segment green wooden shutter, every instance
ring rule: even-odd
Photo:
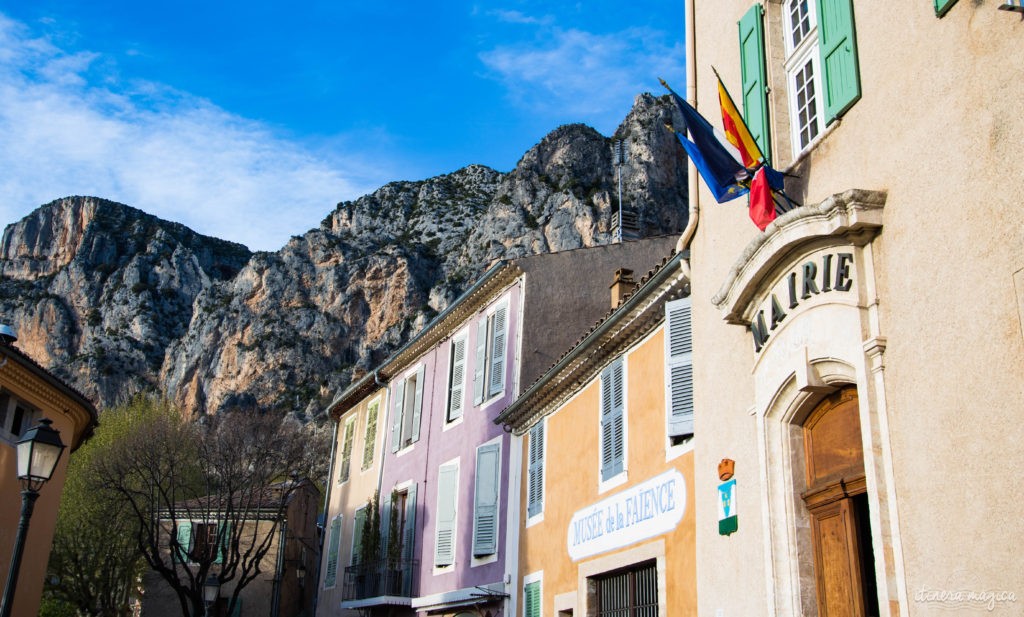
[[[689,297],[666,304],[666,350],[668,418],[668,437],[681,437],[693,434],[693,393],[692,360],[691,304]]]
[[[381,541],[380,545],[381,555],[386,559],[390,559],[389,544],[391,541],[390,534],[392,502],[392,493],[388,492],[383,498],[380,508],[381,522]]]
[[[406,379],[400,379],[393,388],[392,392],[393,396],[392,415],[391,448],[392,452],[396,452],[402,447],[401,440],[402,442],[401,430],[403,419]]]
[[[351,417],[346,422],[343,437],[343,442],[340,468],[338,478],[338,483],[346,482],[349,478],[351,465],[351,457],[354,439],[355,425],[355,417]]]
[[[366,508],[361,508],[355,512],[353,526],[353,536],[352,553],[350,557],[350,565],[356,565],[360,563],[361,559],[363,540],[363,534],[366,518]]]
[[[543,511],[544,446],[544,420],[542,419],[530,430],[529,437],[528,464],[528,516],[534,516]]]
[[[934,4],[936,17],[941,17],[945,15],[954,4],[955,4],[957,0],[934,0]]]
[[[488,396],[493,396],[501,393],[504,387],[504,372],[506,347],[505,343],[506,337],[507,307],[503,306],[494,312],[492,319],[493,323],[490,365],[489,367],[490,375],[489,381]]]
[[[235,599],[230,615],[232,617],[240,617],[241,613],[242,602],[242,598],[239,597]]]
[[[854,104],[859,99],[861,94],[852,0],[817,0],[818,16],[818,35],[825,97],[824,101],[826,124],[833,122]]]
[[[330,588],[335,586],[337,577],[341,530],[341,517],[337,516],[332,519],[330,529],[328,541],[328,556],[325,571],[324,588]]]
[[[175,554],[179,563],[186,563],[190,562],[192,523],[187,521],[178,523],[176,534]]]
[[[764,50],[763,7],[759,4],[754,4],[738,23],[739,29],[743,115],[748,128],[767,160],[771,160],[770,147],[770,127],[768,111],[767,94],[766,60]]]
[[[623,362],[620,357],[602,372],[601,383],[601,463],[602,480],[607,480],[622,472],[624,468],[624,401]]]
[[[474,373],[474,404],[478,405],[483,402],[486,389],[484,384],[487,360],[486,358],[488,323],[488,318],[484,317],[477,323],[477,334]]]
[[[419,438],[425,376],[425,366],[421,364],[416,373],[416,380],[412,416],[412,424],[411,428],[410,441],[415,443]]]
[[[541,606],[542,602],[541,593],[540,580],[524,585],[524,613],[525,617],[541,617]]]
[[[459,468],[457,464],[448,464],[440,466],[438,482],[437,520],[435,534],[435,553],[434,560],[435,566],[441,567],[451,565],[454,561],[454,549],[457,509],[456,504],[458,485]]]
[[[497,544],[499,488],[500,478],[500,445],[496,443],[484,445],[477,449],[474,510],[473,547],[473,554],[478,557],[495,553]]]
[[[362,465],[363,470],[369,469],[372,465],[374,458],[378,416],[379,410],[379,402],[375,401],[368,406],[366,430],[365,431]]]
[[[413,484],[407,490],[405,527],[403,533],[402,558],[404,562],[403,571],[402,592],[405,597],[412,597],[413,572],[412,561],[414,557],[416,526],[417,496],[417,485]]]
[[[453,340],[450,349],[451,355],[449,389],[448,412],[447,417],[449,421],[457,419],[462,416],[463,410],[465,375],[465,364],[467,337],[463,335]]]

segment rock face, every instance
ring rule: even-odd
[[[374,367],[453,300],[496,259],[614,242],[617,217],[617,180],[612,162],[611,138],[627,142],[630,154],[622,177],[625,211],[635,214],[640,236],[679,232],[686,224],[685,153],[664,126],[673,113],[669,102],[644,94],[610,139],[583,125],[560,126],[524,155],[513,171],[504,174],[477,164],[421,182],[394,182],[354,201],[340,203],[318,226],[273,253],[253,253],[240,245],[205,236],[123,205],[91,197],[70,197],[47,204],[5,230],[0,251],[0,321],[16,327],[19,347],[104,407],[119,403],[140,392],[160,392],[194,413],[213,413],[233,407],[251,407],[310,415],[319,412],[356,374]]]

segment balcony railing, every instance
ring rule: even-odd
[[[419,560],[406,560],[397,562],[381,561],[371,562],[345,567],[344,585],[342,595],[342,601],[364,599],[385,596],[412,597],[414,576],[418,570]]]

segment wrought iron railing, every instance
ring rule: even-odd
[[[383,596],[412,597],[414,576],[418,570],[419,560],[406,560],[395,562],[386,560],[354,565],[345,568],[344,585],[342,595],[342,600],[358,600]]]

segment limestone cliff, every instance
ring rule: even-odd
[[[315,229],[293,238],[280,251],[252,253],[241,245],[207,237],[123,205],[92,197],[70,197],[47,204],[5,230],[0,251],[0,321],[16,327],[21,348],[102,405],[116,404],[143,390],[163,393],[194,413],[211,413],[238,405],[312,415],[359,372],[373,367],[447,305],[496,259],[613,242],[618,208],[611,139],[625,139],[631,156],[623,171],[623,200],[640,236],[678,232],[686,224],[685,159],[681,147],[663,125],[672,113],[667,100],[638,95],[633,109],[610,139],[581,124],[559,127],[526,153],[513,170],[505,174],[476,164],[423,182],[394,182],[353,201],[340,203]]]

